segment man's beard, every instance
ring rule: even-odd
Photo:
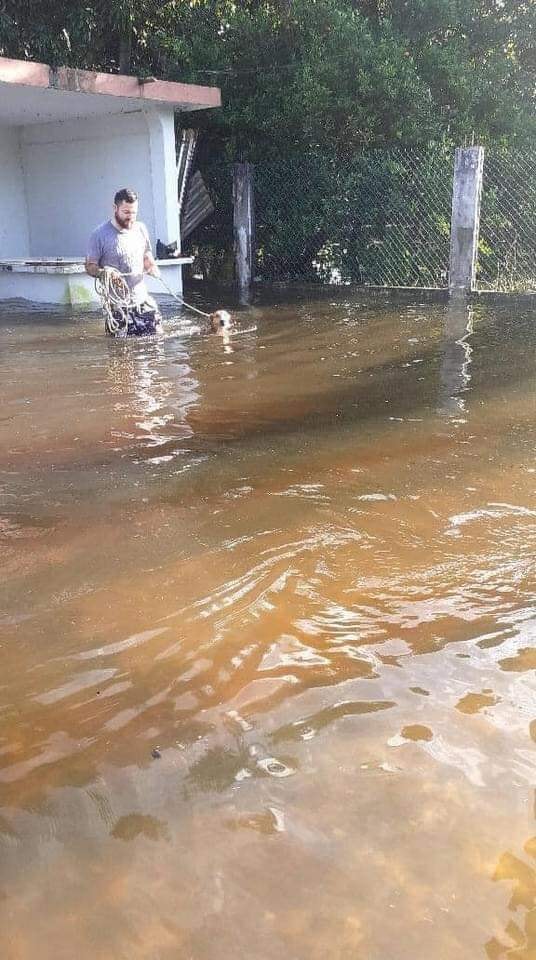
[[[135,220],[128,220],[116,214],[115,217],[117,222],[121,228],[126,229],[130,229],[133,224],[134,224]]]

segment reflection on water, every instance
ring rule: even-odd
[[[484,946],[489,960],[500,960],[505,957],[509,960],[530,960],[536,955],[536,836],[531,836],[524,845],[520,857],[507,850],[499,858],[493,877],[494,881],[503,882],[509,885],[511,896],[508,906],[510,917],[500,935],[492,937]]]
[[[472,350],[470,342],[473,331],[473,307],[462,302],[455,300],[448,304],[445,310],[445,316],[442,348],[441,352],[440,389],[440,399],[441,409],[448,414],[463,414],[465,407],[465,399],[463,395],[469,388],[471,379],[470,368],[472,357]]]
[[[185,317],[169,317],[165,339],[132,343],[105,339],[96,320],[3,306],[0,321],[2,408],[0,426],[2,603],[0,613],[0,956],[92,959],[299,960],[413,960],[418,957],[530,960],[535,954],[534,740],[535,594],[534,332],[532,315],[495,308],[359,301],[345,294],[240,304],[230,342],[203,336]]]

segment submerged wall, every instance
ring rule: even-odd
[[[126,186],[136,189],[140,196],[140,219],[146,223],[153,245],[158,237],[167,242],[178,238],[178,216],[174,212],[176,201],[175,145],[172,110],[148,113],[139,110],[111,116],[30,125],[22,129],[21,144],[25,187],[29,212],[30,255],[37,257],[68,257],[85,255],[88,236],[97,225],[110,217],[113,197],[117,189]]]
[[[26,200],[19,139],[19,128],[1,126],[0,131],[0,258],[26,258],[30,252]]]

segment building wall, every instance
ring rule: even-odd
[[[30,254],[35,257],[60,256],[85,256],[88,234],[99,224],[110,217],[113,195],[119,187],[131,186],[140,194],[140,217],[147,225],[153,245],[157,238],[168,241],[178,237],[166,235],[170,228],[167,206],[176,206],[176,178],[173,195],[169,195],[171,183],[170,172],[176,162],[173,129],[173,110],[147,113],[138,111],[111,116],[31,125],[23,128],[21,140],[25,186],[29,212]]]
[[[0,258],[23,258],[29,256],[29,239],[26,201],[22,169],[18,128],[0,126]]]

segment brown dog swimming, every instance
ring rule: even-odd
[[[232,326],[232,318],[230,313],[225,310],[221,309],[209,314],[209,320],[210,332],[216,334],[222,335],[229,331]]]

